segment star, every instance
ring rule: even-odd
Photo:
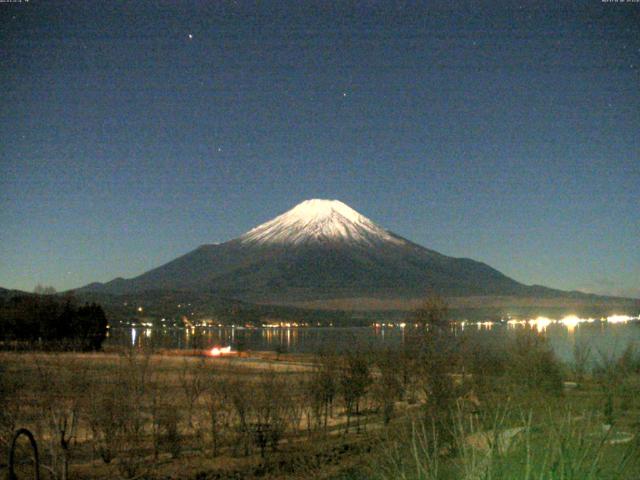
[[[191,41],[193,38],[193,34],[189,33],[188,36],[188,37]]]
[[[343,97],[347,97],[347,92],[343,92],[342,95]]]

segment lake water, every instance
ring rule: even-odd
[[[196,349],[207,350],[215,346],[231,346],[233,350],[240,349],[258,351],[269,350],[296,353],[313,353],[319,351],[374,350],[399,348],[415,330],[410,326],[394,326],[338,328],[289,327],[269,328],[215,327],[175,328],[115,328],[110,330],[107,345],[131,346],[155,349]],[[471,323],[455,322],[454,327],[455,334],[479,342],[500,343],[512,336],[520,329],[535,328],[545,336],[560,359],[566,362],[572,361],[575,344],[589,345],[594,359],[603,355],[610,358],[619,356],[631,343],[640,348],[640,319],[619,318],[608,321],[604,320],[586,321],[571,316],[559,321],[541,318],[525,321]]]

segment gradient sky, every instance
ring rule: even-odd
[[[309,198],[337,198],[390,230],[441,253],[481,260],[524,283],[640,297],[640,4],[591,1],[505,2],[417,2],[201,1],[76,2],[24,0],[20,3],[0,3],[0,127],[0,287],[30,290],[39,282],[62,290],[119,276],[132,277],[204,244],[228,240]]]

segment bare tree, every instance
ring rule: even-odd
[[[195,407],[197,402],[206,390],[207,386],[207,372],[205,367],[204,358],[194,363],[188,361],[185,357],[179,378],[187,405],[186,414],[188,427],[196,432],[196,436],[200,436],[200,427],[195,425],[193,421]]]
[[[236,434],[236,440],[233,444],[234,453],[237,454],[238,448],[242,447],[245,456],[249,455],[251,440],[250,424],[254,406],[253,401],[253,392],[247,384],[247,381],[236,377],[231,379],[226,385],[227,387],[228,397],[233,408],[234,416],[232,420]]]
[[[229,390],[229,382],[226,376],[222,375],[214,369],[209,369],[207,373],[207,381],[208,387],[204,394],[207,414],[209,422],[209,431],[211,439],[211,452],[214,457],[218,455],[220,446],[223,429],[228,425],[231,413],[229,409],[229,403],[230,399]]]
[[[459,361],[455,347],[456,341],[450,326],[448,306],[442,298],[436,296],[427,299],[422,306],[412,313],[412,319],[419,327],[417,341],[417,367],[420,377],[420,382],[425,399],[425,421],[430,424],[433,440],[443,444],[450,442],[454,433],[452,408],[457,397],[457,392],[452,377],[452,369]]]
[[[355,415],[357,422],[357,432],[361,431],[359,418],[360,410],[360,401],[365,394],[372,381],[370,372],[369,363],[363,355],[359,353],[349,353],[343,359],[340,367],[339,380],[340,393],[344,402],[347,420],[345,430],[347,433],[349,430],[351,416]]]
[[[333,356],[321,355],[316,360],[313,371],[308,381],[306,388],[310,408],[315,420],[317,429],[321,426],[327,431],[328,421],[337,391],[337,362]]]
[[[117,386],[121,393],[122,414],[119,418],[117,443],[119,460],[118,467],[122,475],[128,478],[138,477],[144,469],[148,469],[150,465],[146,461],[143,454],[143,446],[145,419],[145,403],[151,378],[153,374],[149,353],[141,354],[132,350],[120,357],[117,369]]]
[[[382,411],[384,425],[389,423],[392,417],[396,400],[400,398],[403,390],[400,376],[401,372],[398,360],[399,356],[390,351],[379,354],[375,363],[378,373],[373,389],[374,395],[377,402]]]
[[[290,420],[293,404],[290,386],[285,376],[274,375],[273,373],[262,374],[256,389],[255,406],[253,411],[252,428],[254,435],[254,440],[260,449],[261,456],[264,457],[266,445],[270,445],[272,450],[276,450],[279,442],[286,430]]]

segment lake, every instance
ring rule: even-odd
[[[368,327],[323,328],[305,327],[249,328],[237,327],[153,328],[111,328],[106,345],[130,346],[155,349],[198,349],[207,350],[215,346],[231,346],[233,350],[239,349],[256,351],[277,350],[294,353],[312,353],[322,350],[334,351],[361,350],[380,350],[400,347],[415,330],[413,326],[383,325]],[[547,339],[559,358],[566,362],[572,362],[574,345],[581,344],[590,346],[593,360],[603,355],[610,358],[619,356],[630,344],[640,347],[640,319],[636,317],[613,317],[597,320],[568,317],[556,320],[540,317],[536,319],[478,323],[464,322],[454,322],[454,334],[479,342],[501,342],[513,335],[520,329],[533,328],[541,332]]]

